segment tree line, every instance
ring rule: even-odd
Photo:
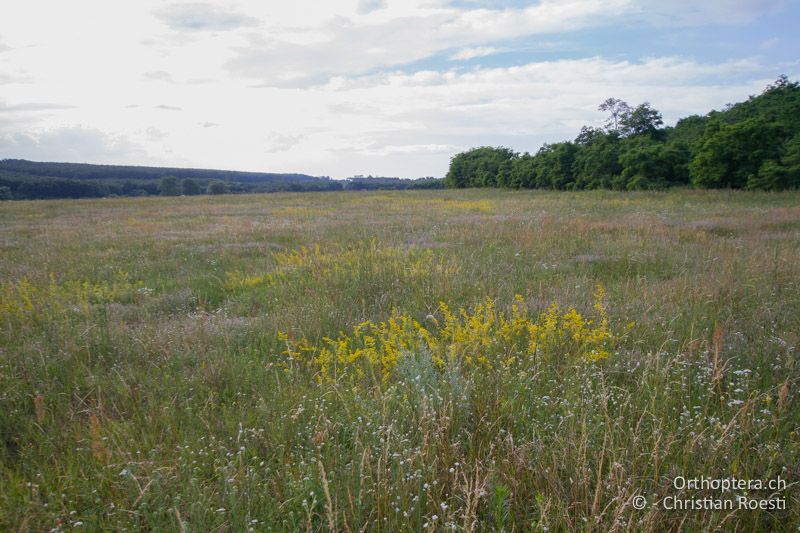
[[[42,163],[20,160],[2,160],[0,164],[0,200],[25,199],[94,198],[124,196],[176,196],[181,195],[289,192],[317,192],[351,190],[412,189],[444,188],[444,180],[430,177],[415,179],[404,179],[393,177],[356,176],[342,180],[296,174],[266,174],[180,169],[185,172],[157,175],[156,172],[171,169],[154,169],[150,167],[126,167],[57,163]],[[237,181],[241,174],[247,174],[244,181]]]
[[[800,84],[782,76],[757,96],[750,96],[748,100],[702,116],[694,115],[682,119],[673,127],[664,127],[661,113],[646,102],[634,107],[620,99],[608,98],[598,108],[608,115],[603,127],[584,126],[574,140],[543,145],[535,154],[518,153],[507,147],[479,147],[454,155],[444,182],[448,188],[478,187],[531,188],[566,190],[589,189],[619,189],[626,190],[661,189],[676,186],[765,190],[779,190],[800,187]]]
[[[100,179],[81,179],[23,174],[0,170],[0,200],[21,199],[95,198],[125,196],[182,195],[275,192],[288,191],[296,192],[341,190],[341,185],[335,180],[303,181],[274,181],[266,183],[245,183],[234,181],[185,178],[179,179],[175,176],[167,175],[155,180],[118,179],[114,178]]]

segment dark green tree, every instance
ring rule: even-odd
[[[749,176],[746,188],[760,190],[781,190],[793,188],[800,188],[800,133],[795,135],[784,144],[780,160],[772,159],[765,160],[759,169],[758,174]]]
[[[536,170],[536,187],[546,189],[554,189],[563,190],[575,188],[575,181],[573,173],[574,158],[577,151],[576,145],[570,141],[552,144],[546,144],[536,153],[534,165]]]
[[[161,177],[159,185],[159,191],[162,196],[176,196],[181,194],[181,189],[180,184],[177,177],[172,175],[166,175]]]
[[[750,118],[738,123],[726,124],[716,120],[709,123],[689,165],[692,182],[695,186],[714,188],[744,188],[752,176],[758,176],[761,166],[768,160],[779,160],[784,131],[779,125],[756,118]]]
[[[202,188],[197,182],[190,178],[183,178],[180,183],[182,194],[187,195],[197,195],[202,193]]]
[[[691,116],[680,119],[674,128],[667,128],[665,132],[665,137],[668,142],[681,142],[690,148],[696,144],[703,135],[708,119],[697,115],[691,115]]]
[[[477,187],[485,187],[498,186],[497,177],[504,162],[513,160],[516,156],[515,152],[507,148],[501,147],[479,147],[458,154],[452,157],[449,169],[445,179],[446,186],[452,188]]]
[[[689,159],[688,147],[679,143],[668,143],[657,141],[645,136],[630,137],[623,142],[619,160],[622,170],[618,178],[612,180],[613,187],[630,190],[657,189],[688,183],[688,173],[687,166]]]
[[[620,144],[619,135],[615,132],[607,133],[603,131],[584,127],[575,142],[577,148],[573,165],[573,172],[577,189],[585,189],[609,188],[614,177],[619,175],[622,170],[619,160]]]
[[[580,131],[574,142],[579,146],[587,146],[599,139],[607,135],[606,131],[598,128],[594,128],[590,126],[582,126]]]
[[[645,102],[621,116],[620,120],[621,130],[624,135],[648,135],[655,138],[659,134],[660,128],[663,124],[662,115],[649,104],[649,102]]]
[[[534,188],[536,185],[536,178],[535,157],[526,152],[521,156],[514,160],[512,166],[509,187],[514,188]]]
[[[226,182],[218,180],[213,180],[208,184],[207,188],[206,193],[212,195],[217,195],[224,194],[228,192],[228,186]]]
[[[511,181],[513,165],[514,159],[506,159],[499,164],[496,181],[498,186],[504,188],[513,188]]]

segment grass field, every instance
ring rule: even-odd
[[[800,195],[710,191],[542,193],[544,192],[458,191],[298,194],[1,203],[0,224],[0,531],[94,530],[241,531],[335,530],[340,531],[612,531],[795,531],[800,525],[800,360]],[[703,477],[786,481],[779,490],[684,488],[679,480]],[[731,500],[733,509],[668,510],[675,500]],[[780,506],[786,509],[740,509],[740,499]]]

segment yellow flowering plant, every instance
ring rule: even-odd
[[[25,277],[16,282],[3,283],[0,287],[0,322],[16,320],[41,320],[57,317],[76,312],[86,313],[92,305],[124,300],[132,298],[145,285],[140,281],[131,281],[129,273],[121,270],[114,273],[113,278],[109,281],[94,282],[86,280],[74,280],[58,281],[53,274],[49,275],[46,283],[34,283]]]
[[[604,300],[604,289],[598,285],[594,295],[593,318],[586,318],[572,306],[563,311],[555,303],[537,317],[531,317],[524,299],[517,294],[508,312],[500,310],[490,298],[469,311],[461,307],[456,313],[442,302],[434,313],[425,318],[425,325],[394,308],[388,320],[376,322],[366,321],[335,337],[324,337],[317,346],[304,337],[292,340],[286,332],[279,332],[279,339],[285,343],[285,354],[293,360],[303,362],[315,370],[319,381],[337,380],[349,375],[359,379],[367,377],[388,381],[401,359],[415,353],[428,353],[438,369],[450,365],[473,369],[511,369],[521,367],[538,359],[548,362],[599,361],[607,358],[614,338],[610,330]]]

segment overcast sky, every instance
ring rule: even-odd
[[[596,106],[610,96],[636,104],[647,101],[663,113],[666,123],[746,99],[782,74],[800,78],[800,2],[773,0],[572,0],[511,1],[363,0],[215,2],[3,0],[0,10],[0,158],[22,158],[34,160],[155,165],[305,173],[341,178],[356,174],[413,177],[445,174],[451,155],[478,145],[504,145],[519,151],[536,151],[541,144],[574,138],[583,124],[598,125],[605,119]]]

